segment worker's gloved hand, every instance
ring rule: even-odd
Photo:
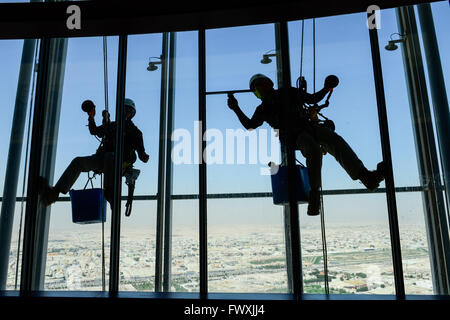
[[[238,108],[238,102],[236,98],[234,97],[232,93],[228,93],[228,98],[227,103],[228,107],[232,110],[234,110]]]
[[[139,158],[142,162],[147,163],[149,159],[149,155],[148,154],[144,152],[145,153],[139,154]]]
[[[110,122],[110,115],[108,111],[107,110],[103,110],[102,113],[103,123],[108,122]]]

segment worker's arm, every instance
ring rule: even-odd
[[[305,92],[304,95],[304,102],[308,103],[309,104],[315,104],[322,100],[328,93],[330,89],[325,87],[324,88],[317,92],[313,94],[310,94]]]
[[[248,118],[242,111],[239,106],[237,101],[232,94],[229,94],[227,103],[228,103],[229,108],[235,112],[239,120],[244,127],[248,130],[254,129],[262,125],[264,121],[262,120],[260,109],[257,109],[252,117],[253,118]]]
[[[90,115],[88,119],[88,124],[89,132],[93,135],[95,135],[99,137],[99,138],[103,138],[104,134],[105,134],[105,130],[103,125],[99,126],[96,125],[94,117]]]
[[[327,76],[324,82],[324,88],[319,91],[313,94],[304,93],[304,102],[311,104],[315,104],[322,100],[328,93],[333,91],[333,87],[334,88],[338,85],[339,81],[339,79],[334,75],[329,75],[331,76]]]
[[[145,151],[145,149],[143,141],[143,135],[141,131],[136,127],[135,128],[133,135],[133,141],[134,147],[138,154],[139,159],[144,163],[148,162],[149,158],[149,156]]]

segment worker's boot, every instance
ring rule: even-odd
[[[46,178],[40,176],[39,179],[39,191],[41,198],[41,202],[44,207],[46,207],[52,204],[57,201],[59,195],[59,191],[56,188],[49,186],[48,181]]]
[[[384,180],[385,176],[384,162],[379,162],[376,170],[370,171],[365,168],[364,169],[359,179],[365,185],[367,189],[371,191],[375,191],[379,186],[380,183]]]
[[[307,215],[310,216],[315,216],[319,215],[320,211],[321,202],[320,199],[320,191],[318,190],[310,190],[308,204]]]

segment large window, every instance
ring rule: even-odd
[[[267,124],[253,131],[247,131],[227,105],[227,90],[249,90],[249,78],[258,73],[264,73],[276,82],[276,65],[264,65],[259,63],[266,52],[275,52],[274,25],[263,25],[246,27],[209,30],[206,36],[206,86],[207,90],[206,111],[206,136],[207,144],[204,157],[207,164],[207,191],[210,196],[207,201],[208,229],[208,291],[213,292],[287,292],[286,254],[284,240],[283,207],[274,206],[270,198],[248,198],[249,193],[271,193],[270,176],[266,173],[269,161],[279,162],[279,141],[273,137],[271,129]],[[234,93],[244,113],[251,117],[256,107],[261,103],[251,92]],[[225,198],[215,200],[215,194],[222,194]]]
[[[133,100],[136,106],[136,114],[132,121],[142,131],[145,150],[150,156],[149,163],[144,163],[138,159],[133,167],[141,171],[136,182],[135,195],[153,196],[157,194],[158,181],[159,129],[160,116],[161,74],[161,68],[152,72],[147,69],[149,61],[160,62],[162,34],[154,34],[150,35],[128,36],[126,90],[125,96]],[[157,204],[155,200],[149,201],[134,201],[131,215],[121,219],[120,286],[121,291],[154,291],[156,238],[156,218]],[[123,184],[122,193],[125,197],[128,192],[125,182]],[[122,213],[125,207],[125,200],[122,204]]]
[[[87,129],[88,116],[81,108],[82,102],[88,99],[94,102],[96,110],[95,120],[98,127],[102,122],[102,113],[108,100],[110,116],[114,119],[115,109],[117,58],[117,48],[118,42],[116,37],[108,38],[106,42],[107,56],[106,62],[108,78],[105,79],[103,38],[98,37],[76,38],[56,40],[57,41],[67,41],[66,50],[60,49],[51,61],[51,68],[58,68],[59,82],[53,83],[56,95],[60,97],[60,105],[56,99],[52,110],[59,110],[59,118],[55,114],[55,121],[50,127],[56,129],[45,139],[47,151],[55,158],[49,157],[41,170],[46,170],[53,179],[49,179],[50,185],[55,185],[74,158],[94,155],[100,143]],[[111,217],[109,205],[105,206],[106,221],[103,227],[101,223],[86,225],[72,223],[72,209],[69,194],[60,193],[60,200],[43,212],[48,218],[48,241],[45,265],[45,277],[43,290],[89,290],[100,291],[108,288],[110,228]],[[79,190],[92,187],[88,180],[88,175],[93,176],[93,170],[88,173],[81,173],[71,189]],[[92,185],[96,188],[101,188],[102,176],[96,175]],[[53,160],[54,173],[50,171]],[[104,93],[108,88],[107,97]],[[50,144],[49,140],[55,142]]]
[[[2,197],[1,208],[0,226],[1,240],[0,239],[1,265],[0,288],[8,290],[17,290],[20,286],[20,280],[23,232],[22,226],[25,213],[26,177],[28,166],[29,149],[27,147],[29,132],[29,119],[34,96],[34,82],[35,76],[34,59],[38,41],[32,40],[1,40],[0,44],[1,66],[2,71],[0,77],[0,96],[2,100],[2,115],[0,119],[1,134],[3,141],[0,147],[0,157],[2,165],[0,167],[0,192]]]
[[[322,236],[320,217],[306,217],[306,206],[300,206],[300,221],[305,293],[324,293],[325,272],[323,259],[325,243],[328,250],[328,276],[330,293],[394,293],[386,198],[384,194],[369,195],[356,193],[366,190],[359,180],[354,181],[331,154],[327,153],[323,158],[322,177],[323,200],[325,240]],[[291,65],[292,83],[295,84],[301,70],[307,82],[308,92],[318,91],[323,88],[324,79],[331,74],[337,75],[340,81],[329,100],[330,105],[320,112],[335,123],[335,132],[342,136],[369,170],[374,170],[378,162],[382,161],[381,148],[369,37],[364,14],[353,14],[335,17],[293,22],[289,24],[290,31]],[[298,158],[303,160],[302,154],[298,153]],[[344,194],[332,195],[344,190]],[[302,40],[303,42],[303,65],[302,62]]]
[[[383,27],[379,32],[384,75],[386,97],[390,129],[391,146],[393,161],[394,177],[396,187],[405,187],[420,186],[423,182],[420,177],[418,166],[419,152],[415,143],[411,107],[409,99],[404,67],[401,50],[389,51],[383,48],[392,37],[398,37],[399,28],[397,22],[395,9],[382,11],[383,17]],[[402,253],[405,283],[405,293],[410,294],[433,294],[432,276],[430,266],[430,256],[425,226],[425,216],[428,210],[424,207],[421,192],[405,193],[396,192],[396,198],[402,244]]]
[[[24,228],[32,223],[36,234],[28,235],[35,251],[32,257],[25,256],[24,270],[35,270],[37,277],[31,285],[33,290],[62,291],[108,291],[111,275],[118,276],[118,291],[163,292],[201,292],[205,281],[208,293],[293,293],[292,272],[302,272],[303,294],[396,294],[395,261],[401,261],[406,294],[436,294],[437,269],[433,263],[435,234],[429,218],[437,215],[426,198],[427,186],[423,179],[417,122],[413,117],[401,42],[397,51],[388,51],[383,48],[399,30],[396,9],[381,11],[381,27],[378,31],[393,171],[395,203],[390,202],[385,181],[376,192],[369,192],[358,179],[353,180],[331,153],[324,153],[322,168],[323,216],[307,216],[307,203],[299,204],[299,226],[290,226],[292,209],[273,204],[269,162],[281,163],[282,151],[277,133],[266,123],[254,130],[247,130],[227,104],[228,94],[233,94],[244,114],[250,119],[261,101],[249,89],[249,79],[258,72],[270,77],[278,90],[283,66],[280,59],[288,54],[292,87],[296,86],[300,75],[305,77],[309,94],[322,89],[326,76],[333,74],[340,80],[322,114],[334,122],[336,133],[343,137],[368,170],[374,170],[383,159],[383,119],[380,115],[366,12],[287,22],[289,46],[280,45],[280,24],[263,24],[205,30],[203,43],[202,31],[171,32],[129,35],[123,48],[119,36],[43,39],[28,51],[30,64],[21,64],[20,56],[29,40],[0,40],[0,97],[4,107],[0,113],[0,129],[5,142],[0,147],[0,186],[2,215],[0,219],[0,266],[8,272],[0,275],[0,289],[19,290],[22,256]],[[28,174],[36,171],[54,186],[71,163],[83,164],[79,158],[94,155],[101,142],[88,131],[88,116],[80,106],[86,99],[92,100],[96,106],[95,122],[102,124],[102,111],[108,110],[112,121],[116,120],[116,96],[123,92],[135,105],[134,124],[142,131],[145,150],[150,157],[147,163],[138,157],[133,168],[139,170],[131,215],[125,216],[128,188],[123,177],[121,181],[122,196],[120,224],[114,225],[110,203],[105,203],[106,223],[79,224],[72,222],[73,206],[68,193],[61,193],[51,206],[43,207],[43,198],[26,195]],[[448,40],[444,35],[447,26],[448,5],[442,2],[432,4],[445,79],[449,81]],[[23,140],[16,150],[16,164],[8,162],[8,137],[19,127],[13,115],[21,101],[23,110]],[[105,176],[94,172],[83,172],[69,189],[104,188]],[[292,270],[292,250],[296,250],[290,228],[299,228],[300,235],[301,270]],[[398,215],[401,257],[397,257],[392,224],[388,214]],[[441,172],[435,114],[431,110],[437,166]],[[28,159],[33,157],[30,146],[42,146],[40,158],[29,168]],[[39,64],[46,76],[39,77],[34,68],[39,48],[43,48]],[[7,191],[13,184],[8,169],[17,176],[17,191],[11,196]],[[33,128],[43,139],[32,143],[26,139]],[[297,149],[295,159],[306,165],[305,156]],[[39,79],[41,86],[37,96],[33,90]],[[443,204],[441,210],[448,219],[448,209]],[[444,186],[436,191],[445,199]],[[199,121],[204,110],[204,124]],[[44,190],[39,180],[39,194]],[[23,91],[27,96],[16,99]],[[27,203],[31,211],[25,214]],[[431,94],[427,92],[432,109]],[[206,147],[202,154],[202,140]]]
[[[171,197],[171,232],[172,232],[170,253],[166,258],[170,264],[166,278],[171,280],[166,284],[168,291],[183,292],[200,292],[199,247],[199,203],[197,198],[199,191],[199,170],[194,151],[196,130],[196,122],[198,118],[198,36],[197,32],[177,32],[176,37],[175,71],[173,113],[173,132],[168,132],[171,144],[168,149],[170,151],[168,164],[171,163],[172,174],[171,179],[171,192],[166,193],[166,197]],[[187,145],[192,146],[185,149]]]

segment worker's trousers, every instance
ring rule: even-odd
[[[323,151],[324,150],[332,155],[345,170],[353,180],[359,179],[362,172],[365,168],[362,162],[351,148],[342,137],[330,129],[324,126],[314,125],[310,133],[304,131],[297,136],[296,141],[296,145],[306,159],[310,184],[312,190],[318,190],[321,186],[321,174]]]
[[[66,169],[54,187],[60,192],[66,194],[71,188],[78,178],[81,172],[98,171],[102,171],[104,175],[103,185],[105,192],[105,197],[109,202],[112,198],[112,196],[114,181],[114,152],[106,152],[84,157],[75,157]]]

